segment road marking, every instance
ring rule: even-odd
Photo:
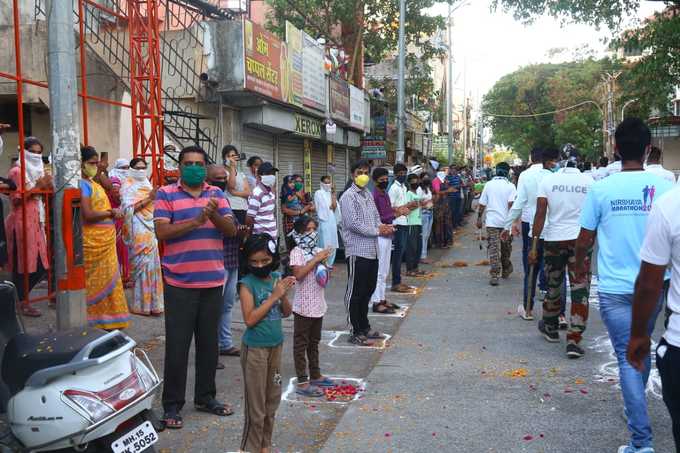
[[[618,362],[612,345],[608,335],[605,334],[594,338],[588,348],[596,352],[608,354],[608,361],[600,365],[594,377],[596,382],[607,383],[616,383],[616,387],[620,389]],[[651,350],[651,355],[652,363],[649,379],[647,385],[646,392],[658,399],[662,399],[662,388],[661,379],[658,370],[655,365],[656,353],[656,342],[652,341]]]
[[[281,400],[293,403],[316,404],[348,404],[361,398],[366,389],[366,383],[364,379],[338,376],[325,376],[328,378],[338,384],[343,386],[343,383],[353,384],[358,390],[357,392],[351,400],[341,401],[330,401],[323,397],[305,397],[296,393],[295,389],[297,382],[297,377],[290,378],[288,386],[282,395]]]
[[[349,336],[350,332],[348,331],[324,331],[322,338],[325,336],[330,338],[327,343],[327,347],[342,349],[369,350],[385,350],[392,336],[388,334],[383,334],[387,338],[380,340],[369,340],[375,343],[371,346],[360,346],[349,343],[346,341],[339,341],[340,337],[345,336]]]

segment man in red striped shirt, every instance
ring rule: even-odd
[[[216,400],[215,376],[218,354],[218,324],[222,310],[222,289],[224,281],[223,240],[225,236],[235,236],[236,229],[231,210],[223,192],[218,188],[205,183],[207,158],[205,151],[197,146],[183,148],[179,155],[180,179],[177,183],[165,186],[158,190],[154,207],[154,218],[157,238],[163,242],[162,266],[164,277],[164,285],[166,338],[163,399],[164,414],[163,418],[168,428],[177,429],[183,427],[180,412],[185,402],[188,355],[193,336],[196,336],[196,369],[194,402],[196,409],[221,416],[231,415],[234,411]]]

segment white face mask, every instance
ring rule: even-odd
[[[331,192],[332,188],[332,185],[330,184],[321,183],[321,189],[327,192]]]
[[[274,175],[264,175],[262,176],[261,177],[261,181],[263,185],[270,188],[274,186],[276,180],[276,176]]]
[[[147,170],[145,169],[132,169],[132,168],[128,170],[128,172],[129,176],[134,179],[142,181],[147,179]]]
[[[442,171],[438,172],[437,171],[437,176],[442,182],[445,179],[446,175],[446,173]]]

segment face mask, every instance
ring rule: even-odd
[[[383,190],[386,190],[388,186],[388,181],[382,181],[378,183],[377,182],[377,187]]]
[[[555,173],[559,171],[561,167],[559,163],[557,163],[549,170],[554,173]]]
[[[401,175],[403,176],[397,176],[396,179],[400,184],[404,184],[406,181],[406,175]]]
[[[297,182],[294,184],[294,188],[296,191],[300,191],[302,190],[304,186],[303,183]]]
[[[98,168],[96,164],[85,164],[83,170],[84,175],[88,177],[89,178],[93,178],[97,175],[98,171]]]
[[[129,169],[128,173],[130,177],[136,180],[142,181],[147,179],[147,170],[145,169]]]
[[[363,188],[368,184],[369,180],[369,176],[367,175],[360,175],[356,177],[354,181],[357,186],[361,188]]]
[[[410,183],[410,187],[412,190],[416,190],[420,184],[418,183]]]
[[[312,231],[306,233],[302,235],[297,238],[297,243],[300,248],[308,254],[313,254],[317,246],[318,236],[318,231]]]
[[[261,267],[257,267],[248,265],[249,272],[259,279],[263,279],[268,278],[271,274],[273,267],[273,263],[271,263]]]
[[[332,191],[332,187],[331,184],[329,184],[321,183],[321,189],[327,192],[331,192]]]
[[[184,183],[191,187],[195,187],[201,184],[205,181],[207,173],[205,166],[196,166],[198,165],[187,166],[181,165],[181,178]]]
[[[276,180],[276,176],[274,175],[264,175],[262,176],[261,177],[261,181],[263,185],[270,188],[274,185]]]
[[[445,179],[446,175],[446,173],[442,171],[438,172],[437,171],[437,176],[442,182]]]
[[[210,183],[212,185],[219,188],[223,191],[227,190],[226,189],[226,181],[214,181]]]

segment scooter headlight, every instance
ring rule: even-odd
[[[110,406],[103,402],[100,398],[93,394],[86,392],[75,390],[66,390],[64,395],[86,412],[90,417],[93,422],[97,422],[112,414],[115,410]]]

